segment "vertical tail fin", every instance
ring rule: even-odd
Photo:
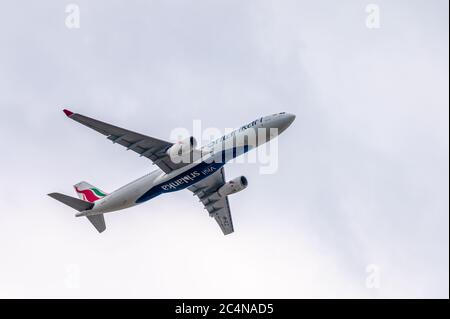
[[[87,201],[92,203],[106,196],[107,194],[108,193],[104,192],[98,188],[84,181],[83,181],[73,186],[74,187],[76,192],[81,200]]]

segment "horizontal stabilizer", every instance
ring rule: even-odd
[[[106,228],[104,217],[103,213],[99,215],[96,215],[86,216],[88,219],[97,230],[99,233],[103,232]]]
[[[49,196],[81,212],[81,211],[90,210],[95,205],[92,203],[88,202],[69,196],[59,193],[51,193],[47,195]]]

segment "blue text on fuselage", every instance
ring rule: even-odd
[[[194,167],[179,175],[174,177],[163,183],[150,188],[149,190],[136,200],[136,203],[141,203],[151,199],[161,194],[181,190],[190,186],[213,174],[224,166],[225,162],[223,159],[230,159],[225,155],[231,152],[231,158],[235,157],[248,151],[249,147],[246,145],[241,148],[234,147],[228,150],[220,152],[217,157],[222,160],[218,161],[207,162],[203,161]]]

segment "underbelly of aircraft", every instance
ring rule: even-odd
[[[158,185],[154,186],[136,200],[137,204],[144,202],[164,193],[167,193],[181,190],[193,185],[198,182],[211,175],[222,168],[225,163],[215,163],[217,162],[210,163],[203,162],[181,174],[170,179]]]

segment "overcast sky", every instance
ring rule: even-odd
[[[303,298],[449,297],[449,146],[448,1],[376,1],[380,11],[380,28],[370,29],[366,24],[368,1],[268,1],[260,0],[238,1],[74,1],[80,7],[80,29],[68,29],[65,23],[67,1],[7,1],[0,4],[0,134],[2,138],[0,200],[0,297],[61,297],[216,298],[220,297]],[[229,197],[236,233],[225,237],[189,191],[164,195],[135,208],[106,215],[107,231],[99,235],[86,219],[74,218],[75,211],[45,196],[53,190],[75,196],[72,185],[83,179],[109,192],[156,168],[147,160],[108,142],[104,137],[64,117],[61,109],[66,107],[80,113],[166,140],[175,127],[192,128],[193,120],[201,120],[204,127],[226,128],[239,126],[261,116],[283,111],[297,114],[296,122],[278,139],[278,169],[275,174],[261,175],[258,164],[230,164],[226,169],[227,178],[245,175],[249,181],[248,189]]]

